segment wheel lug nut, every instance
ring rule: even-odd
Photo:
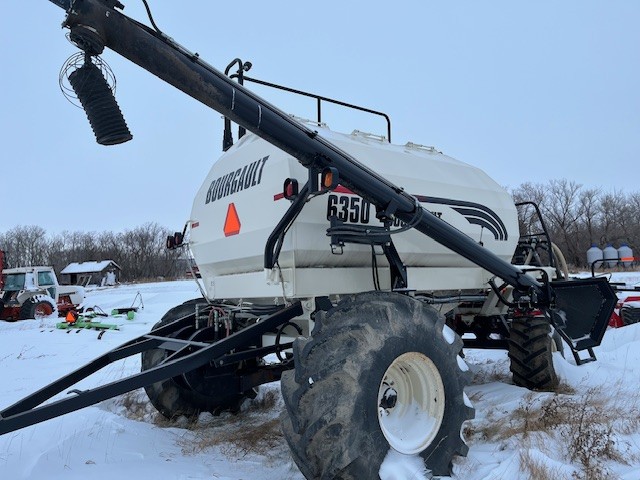
[[[384,409],[390,409],[394,408],[397,402],[397,393],[394,389],[389,387],[385,391],[381,399],[380,403],[380,407]]]

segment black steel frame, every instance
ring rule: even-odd
[[[387,141],[391,143],[391,122],[390,118],[386,113],[374,110],[364,107],[312,93],[292,88],[246,76],[237,74],[233,74],[230,78],[236,78],[261,85],[299,95],[316,99],[316,107],[317,109],[316,116],[318,124],[322,123],[322,101],[364,112],[383,117],[385,119],[387,127]]]
[[[534,209],[539,222],[543,232],[523,235],[522,234],[521,238],[531,238],[536,237],[540,235],[544,236],[546,240],[549,247],[549,251],[548,253],[550,266],[558,271],[558,267],[556,261],[555,254],[554,254],[551,246],[552,244],[551,238],[545,223],[541,212],[539,206],[536,202],[530,201],[526,201],[522,202],[515,203],[515,207],[519,207],[527,205],[532,206]]]
[[[276,331],[280,326],[301,315],[303,311],[299,301],[217,342],[209,343],[177,339],[166,336],[193,321],[193,316],[184,317],[153,331],[149,334],[138,337],[100,356],[84,366],[48,385],[0,412],[0,435],[74,411],[127,392],[192,371],[199,367],[210,363],[217,366],[226,365],[248,358],[255,358],[259,351],[253,348],[248,355],[241,352],[242,349],[252,347],[263,334]],[[84,391],[72,390],[73,396],[42,405],[53,397],[114,362],[157,348],[162,348],[176,352],[158,366],[119,380]],[[273,351],[275,347],[267,347],[263,354]],[[229,353],[235,350],[240,352]]]
[[[389,226],[383,227],[375,227],[355,224],[351,225],[346,225],[335,217],[330,217],[330,227],[327,231],[327,236],[331,237],[331,243],[332,249],[337,247],[340,248],[347,243],[375,246],[380,246],[389,264],[390,281],[391,289],[395,291],[400,291],[408,288],[407,270],[392,240]]]

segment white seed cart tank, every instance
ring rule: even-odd
[[[297,178],[302,186],[308,178],[307,170],[294,158],[252,134],[247,134],[222,156],[213,166],[194,200],[191,219],[190,246],[201,273],[208,297],[220,299],[244,298],[305,297],[359,292],[374,289],[371,246],[348,244],[342,249],[332,251],[326,231],[329,226],[328,216],[334,215],[344,222],[380,226],[373,206],[343,187],[310,200],[286,235],[278,263],[281,270],[272,273],[270,283],[264,272],[264,251],[266,240],[291,203],[282,196],[284,179]],[[479,169],[444,155],[432,148],[409,143],[403,146],[392,145],[382,138],[357,132],[350,135],[335,133],[324,127],[317,127],[319,133],[364,164],[417,198],[422,206],[483,245],[506,261],[510,261],[518,240],[517,213],[510,195]],[[483,288],[490,274],[421,233],[411,230],[391,236],[407,270],[409,287],[420,291]],[[389,288],[388,264],[384,255],[376,255],[381,288]]]

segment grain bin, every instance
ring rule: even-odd
[[[611,268],[616,266],[618,262],[618,250],[610,243],[606,245],[603,251],[603,256],[605,261],[604,264],[606,268]]]
[[[601,260],[604,258],[603,254],[603,250],[598,247],[594,242],[587,251],[587,262],[588,266],[592,266],[594,262]],[[601,262],[595,264],[595,268],[603,266]]]

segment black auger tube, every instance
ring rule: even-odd
[[[109,6],[109,0],[75,0],[64,25],[70,28],[80,25],[94,29],[108,47],[153,74],[296,158],[305,167],[320,170],[329,165],[338,169],[342,184],[381,209],[408,223],[416,221],[416,208],[422,209],[415,228],[436,241],[500,278],[520,291],[534,293],[540,305],[549,304],[547,291],[540,283],[482,247],[469,237],[420,207],[416,199],[363,165],[313,131],[235,82],[165,36],[129,18]],[[49,0],[56,4],[61,1]]]

